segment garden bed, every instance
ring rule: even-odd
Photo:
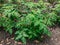
[[[30,1],[26,0],[4,0],[6,1],[2,0],[0,2],[1,3],[0,6],[0,45],[60,45],[60,26],[56,26],[59,25],[60,25],[60,1],[58,0],[59,1],[55,0],[49,0],[45,1],[41,0],[37,1],[39,0],[33,0],[35,1],[29,0]]]

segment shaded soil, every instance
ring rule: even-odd
[[[50,29],[52,33],[52,35],[50,39],[46,38],[46,40],[42,41],[44,42],[34,43],[28,42],[26,45],[60,45],[60,27],[55,27],[57,28],[50,28]],[[5,31],[0,31],[0,45],[25,45],[23,44],[20,42],[15,41],[13,36],[11,36],[7,33],[3,32]],[[38,42],[37,40],[36,42]]]

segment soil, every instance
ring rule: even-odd
[[[60,27],[55,27],[57,28],[50,28],[50,30],[52,33],[52,35],[50,39],[49,38],[45,38],[47,39],[42,42],[37,43],[39,42],[37,40],[36,43],[27,42],[27,44],[24,45],[59,45],[60,45]],[[20,42],[15,41],[14,39],[14,35],[10,36],[9,34],[4,31],[0,31],[0,45],[23,45],[25,44],[23,44]]]

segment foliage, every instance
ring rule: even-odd
[[[57,20],[59,24],[60,22],[60,4],[56,4],[54,9],[53,9],[56,13],[57,15],[57,19],[59,20]]]
[[[9,31],[10,34],[12,34],[12,28],[14,27],[16,20],[16,19],[20,17],[20,15],[17,10],[13,8],[14,6],[15,5],[8,4],[4,4],[2,8],[3,13],[0,17],[0,23],[1,21],[0,25],[3,26],[6,31]]]
[[[59,7],[60,3],[59,5],[56,5],[56,7],[52,9],[47,6],[46,3],[47,2],[44,2],[41,0],[37,3],[22,1],[24,0],[19,1],[21,0],[18,0],[14,2],[19,2],[19,4],[13,4],[10,2],[6,4],[3,4],[2,8],[0,9],[2,14],[0,16],[0,27],[3,27],[5,31],[9,32],[11,35],[15,30],[15,40],[20,40],[25,43],[26,43],[27,38],[28,39],[33,40],[37,40],[35,39],[39,40],[43,39],[45,35],[46,36],[50,36],[49,37],[51,36],[51,32],[49,31],[48,27],[53,26],[54,26],[56,21],[58,20],[56,19],[59,19],[57,15],[59,13],[60,7],[59,9],[60,5]],[[13,3],[14,0],[13,1],[11,0]],[[43,38],[42,37],[43,35]]]

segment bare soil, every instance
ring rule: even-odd
[[[50,39],[46,38],[47,39],[42,42],[39,42],[39,44],[37,40],[36,42],[38,43],[35,43],[27,42],[27,44],[24,45],[59,45],[60,45],[60,27],[55,27],[57,28],[50,28],[50,30],[52,33],[52,35]],[[14,35],[11,36],[7,33],[3,31],[0,31],[0,45],[23,45],[25,44],[23,44],[20,42],[15,41],[14,39]]]

